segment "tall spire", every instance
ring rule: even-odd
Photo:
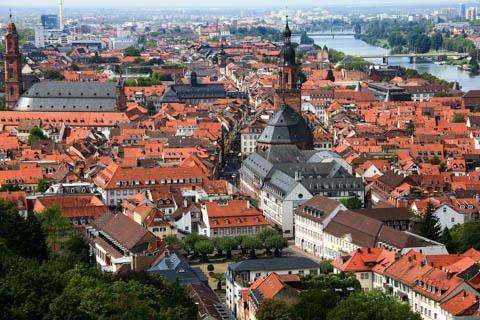
[[[288,17],[287,7],[286,10],[286,14],[285,19],[286,23],[285,28],[283,33],[284,39],[284,43],[286,44],[290,44],[291,42],[291,37],[292,33],[289,26],[288,20],[289,16]]]

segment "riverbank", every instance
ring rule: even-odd
[[[415,70],[420,74],[424,73],[428,73],[438,78],[451,82],[458,82],[464,91],[476,89],[480,89],[480,76],[471,75],[467,72],[460,70],[457,66],[436,64],[431,62],[412,62],[407,58],[390,58],[388,64]],[[378,46],[374,46],[352,36],[336,36],[335,38],[322,36],[312,36],[316,44],[323,47],[325,44],[329,48],[334,49],[348,55],[380,55],[386,53],[386,49]],[[378,64],[382,64],[382,59],[368,59],[368,61]]]
[[[404,47],[394,47],[390,46],[387,39],[373,39],[364,35],[356,35],[355,38],[368,44],[374,46],[380,47],[386,50],[391,53],[409,53],[408,49]],[[461,68],[468,63],[467,59],[460,59],[460,60],[448,58],[441,61],[445,64]],[[437,62],[432,60],[432,64],[433,63]],[[430,52],[435,52],[434,50]]]

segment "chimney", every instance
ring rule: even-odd
[[[300,181],[302,178],[301,173],[299,171],[295,171],[295,181]]]
[[[367,250],[368,253],[371,253],[372,251],[370,247],[368,247]]]

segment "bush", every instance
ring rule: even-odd
[[[209,272],[213,272],[214,270],[214,265],[212,264],[208,264],[207,269]]]

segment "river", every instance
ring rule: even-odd
[[[414,69],[421,73],[427,72],[450,82],[458,81],[463,91],[466,91],[474,89],[480,89],[480,75],[476,76],[470,76],[469,72],[462,71],[458,67],[449,65],[440,65],[429,62],[423,62],[411,63],[408,58],[392,58],[388,60],[390,65],[398,65],[407,68]],[[324,36],[314,36],[315,43],[323,47],[325,44],[327,47],[352,55],[383,54],[387,51],[380,47],[370,45],[360,40],[356,39],[352,36],[336,36],[335,38]],[[381,63],[381,59],[371,59],[372,62]]]

